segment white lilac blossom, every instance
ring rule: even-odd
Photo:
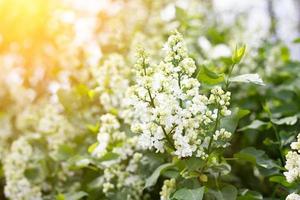
[[[130,103],[132,113],[127,116],[132,118],[131,123],[131,128],[133,132],[140,134],[139,141],[139,145],[145,149],[154,149],[158,152],[163,152],[170,148],[173,154],[179,157],[189,157],[195,155],[199,157],[205,157],[204,147],[208,142],[204,142],[207,137],[207,127],[213,125],[219,117],[230,115],[229,105],[230,93],[223,91],[221,87],[216,87],[212,89],[209,98],[200,92],[200,84],[198,80],[192,77],[196,70],[196,66],[194,60],[188,56],[187,48],[182,36],[178,32],[170,36],[167,42],[164,46],[165,53],[164,60],[157,65],[152,64],[147,54],[143,49],[139,49],[135,66],[136,70],[136,84],[129,89]]]
[[[144,184],[144,180],[135,172],[138,170],[138,166],[143,154],[138,153],[135,153],[132,155],[124,162],[119,161],[108,166],[104,169],[104,174],[102,178],[103,184],[103,191],[105,194],[110,193],[115,191],[119,191],[123,189],[128,188],[130,192],[128,192],[126,197],[123,198],[126,199],[134,199],[138,200],[141,199]]]
[[[92,153],[96,158],[100,158],[107,153],[110,152],[117,154],[119,158],[115,159],[116,160],[101,162],[104,167],[104,173],[101,179],[103,183],[102,185],[103,187],[102,189],[105,194],[112,192],[115,190],[120,190],[125,188],[129,188],[130,190],[127,197],[123,197],[126,199],[140,199],[143,189],[144,182],[136,172],[138,169],[138,165],[142,157],[142,154],[136,152],[137,150],[136,146],[137,138],[135,137],[128,137],[125,132],[120,130],[120,123],[117,118],[117,117],[111,114],[106,114],[100,117],[100,126],[99,132],[97,137],[98,143],[96,147]]]
[[[35,156],[39,156],[34,154],[33,149],[29,142],[28,142],[26,137],[21,137],[13,142],[10,153],[6,156],[3,164],[6,180],[6,184],[4,190],[5,196],[10,199],[19,200],[42,200],[41,188],[37,185],[35,185],[28,180],[25,176],[25,171],[27,168],[29,163],[33,161]]]
[[[285,167],[288,171],[286,172],[284,172],[284,174],[288,182],[293,182],[299,179],[300,175],[300,156],[297,152],[289,151],[287,155],[286,154],[286,159],[287,159]]]
[[[232,135],[233,134],[227,131],[223,128],[221,129],[216,131],[214,135],[213,136],[213,140],[214,138],[217,147],[222,147],[224,148],[230,145],[231,144],[227,141],[229,141]]]
[[[103,164],[107,166],[111,165],[113,163],[122,161],[127,159],[133,156],[137,149],[136,146],[137,138],[136,136],[132,137],[127,136],[125,132],[120,130],[121,125],[117,117],[111,114],[105,114],[100,117],[100,125],[99,132],[97,136],[97,145],[92,152],[92,155],[97,158],[101,158],[103,156],[107,153],[110,152],[118,154],[118,159],[113,162],[104,162]]]
[[[97,138],[98,144],[92,153],[95,156],[99,158],[106,154],[110,144],[113,144],[119,141],[123,141],[126,137],[125,132],[119,131],[120,125],[120,124],[115,116],[111,114],[104,114],[106,115],[101,116],[100,121],[101,126],[98,133]]]
[[[161,191],[160,194],[160,200],[170,200],[170,196],[174,191],[175,193],[176,187],[176,182],[174,178],[173,178],[169,180],[165,180]]]
[[[56,185],[52,186],[47,180],[44,180],[45,177],[37,173],[38,178],[42,182],[31,182],[32,180],[26,177],[26,171],[35,168],[40,168],[42,164],[50,157],[55,160],[58,159],[59,152],[62,145],[74,145],[72,139],[78,135],[80,131],[75,130],[75,128],[61,112],[61,108],[59,105],[55,104],[42,103],[35,106],[30,106],[17,116],[16,121],[16,128],[24,133],[16,139],[12,144],[11,148],[7,151],[4,157],[3,167],[4,167],[6,181],[5,194],[9,199],[32,200],[44,199],[43,192],[54,190],[54,187],[61,188],[68,178],[74,176],[74,171],[69,170],[69,163],[64,161],[60,161],[56,173]],[[72,187],[76,185],[75,182]],[[31,142],[34,142],[34,146]]]
[[[300,177],[300,138],[300,134],[298,134],[297,139],[297,141],[292,143],[291,146],[292,151],[289,151],[287,155],[286,156],[286,163],[285,168],[289,171],[285,172],[284,173],[284,174],[288,182],[293,182],[299,179]]]
[[[289,194],[286,198],[286,200],[300,200],[300,195],[296,194],[297,193],[291,193],[293,194]]]
[[[98,84],[97,85],[96,91],[98,91],[100,95],[100,100],[101,104],[105,110],[105,111],[109,112],[113,110],[117,110],[121,108],[124,97],[125,92],[129,86],[129,82],[128,77],[130,73],[129,69],[126,65],[124,60],[122,56],[118,54],[111,54],[104,62],[100,67],[94,68],[93,72],[96,78]]]
[[[32,133],[32,127],[34,131],[42,137],[44,137],[47,141],[49,152],[49,154],[54,156],[58,151],[60,146],[67,143],[71,141],[71,139],[78,135],[78,131],[76,131],[73,125],[69,121],[66,116],[62,115],[62,110],[59,104],[44,103],[36,106],[29,106],[22,112],[18,115],[17,120],[17,127],[25,133],[30,134]]]
[[[284,174],[288,182],[291,183],[296,181],[299,180],[300,176],[300,134],[298,134],[296,143],[294,142],[290,145],[292,150],[287,153],[286,158],[286,163],[285,168],[289,171],[285,172],[284,173]],[[300,200],[300,195],[296,194],[297,193],[291,193],[293,194],[289,194],[286,198],[286,200]]]

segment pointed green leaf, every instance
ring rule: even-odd
[[[221,127],[226,129],[228,131],[234,133],[238,125],[240,119],[241,119],[250,113],[250,111],[248,110],[236,108],[236,109],[233,110],[231,115],[222,119],[221,122]]]
[[[246,49],[246,45],[241,45],[243,46],[239,48],[237,47],[236,47],[232,57],[232,61],[234,64],[238,64],[244,56]]]
[[[239,159],[240,160],[247,161],[255,165],[268,169],[279,167],[273,160],[269,158],[263,150],[259,150],[254,148],[255,147],[247,147],[234,155],[234,157]]]
[[[201,200],[203,199],[204,191],[204,187],[200,187],[202,188],[192,189],[183,188],[175,192],[171,199],[174,200]]]
[[[271,119],[272,122],[277,125],[284,125],[282,124],[289,125],[295,125],[297,123],[298,119],[297,115],[293,116],[292,116],[279,119]]]
[[[213,85],[218,84],[224,82],[224,74],[218,74],[212,71],[208,68],[206,66],[202,65],[197,75],[197,79],[202,83],[208,84],[209,85]]]
[[[269,124],[268,122],[264,122],[259,120],[256,120],[252,121],[252,123],[238,130],[242,131],[252,129],[259,129],[261,127]]]
[[[264,83],[258,74],[242,74],[244,75],[239,75],[235,77],[229,79],[230,82],[238,82],[247,83],[251,83],[264,86],[265,85]]]
[[[150,177],[146,179],[145,189],[146,188],[150,187],[154,185],[155,185],[160,175],[163,171],[168,169],[174,166],[175,165],[171,163],[167,163],[165,164],[164,164],[160,166],[154,171]]]

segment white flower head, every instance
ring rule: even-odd
[[[300,200],[300,195],[296,194],[297,193],[291,193],[293,194],[289,194],[286,198],[286,200]]]
[[[130,99],[128,105],[131,112],[130,116],[134,116],[130,122],[132,131],[139,134],[139,145],[145,149],[152,149],[158,152],[163,152],[167,149],[172,149],[175,156],[182,157],[189,157],[197,155],[203,159],[205,155],[204,149],[201,145],[201,141],[204,141],[204,135],[200,134],[203,130],[202,129],[213,124],[217,120],[218,112],[222,116],[230,115],[230,110],[228,109],[231,93],[223,91],[221,87],[212,88],[209,98],[200,93],[200,82],[192,76],[196,70],[196,66],[194,60],[188,56],[187,48],[182,36],[180,33],[176,32],[167,39],[168,40],[164,46],[165,54],[164,60],[157,65],[150,65],[148,55],[142,50],[139,51],[136,66],[136,84],[129,89],[130,93]],[[228,136],[227,132],[220,134],[220,137]]]
[[[286,163],[285,167],[287,170],[287,172],[284,172],[284,174],[288,182],[293,182],[299,179],[300,177],[300,161],[299,146],[300,134],[298,134],[297,141],[298,142],[293,142],[291,145],[292,150],[297,150],[295,151],[289,151],[286,156]]]

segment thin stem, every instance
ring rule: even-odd
[[[173,149],[174,150],[176,149],[175,146],[168,135],[164,127],[164,126],[159,124],[159,125],[162,129],[165,137],[166,137],[166,139],[170,145]],[[150,100],[149,104],[150,104],[151,107],[155,108],[154,99],[151,94],[151,92],[149,88],[147,88],[148,93]]]
[[[278,189],[280,186],[278,183],[275,187],[274,191],[273,189],[272,197],[273,199],[276,195],[276,193]]]
[[[217,111],[217,117],[216,121],[212,134],[210,138],[208,149],[208,154],[211,153],[211,148],[214,134],[217,130],[219,125],[220,117],[220,108],[218,108]]]
[[[211,150],[213,138],[214,133],[217,131],[219,125],[221,114],[220,116],[221,110],[220,112],[220,108],[219,106],[217,110],[218,114],[217,112],[217,117],[215,125],[211,136],[210,139],[207,151],[209,155],[211,153]],[[229,88],[230,82],[229,80],[234,68],[236,64],[237,63],[232,63],[231,67],[230,67],[229,71],[225,84],[225,90],[227,90]],[[207,163],[209,156],[205,159],[205,163],[206,161]],[[205,167],[203,166],[201,170],[202,171],[203,171]]]
[[[218,114],[217,112],[217,117],[214,129],[213,128],[213,132],[210,138],[208,149],[208,154],[212,152],[209,151],[211,151],[211,147],[213,139],[213,136],[214,134],[217,130],[219,124],[220,118],[221,117],[220,114],[220,108],[219,106],[217,110]],[[233,63],[230,68],[227,78],[225,85],[225,91],[227,90],[230,84],[229,80],[234,68],[236,64],[234,63]]]
[[[150,104],[154,109],[155,107],[154,100],[152,96],[149,88],[147,88],[148,93],[150,100]]]
[[[155,108],[154,100],[152,96],[149,88],[148,87],[146,88],[150,99],[150,103],[153,108]],[[147,74],[147,70],[145,69],[149,66],[146,66],[146,63],[144,58],[143,61],[143,66],[142,64],[143,68],[144,76],[148,75]]]
[[[276,15],[274,9],[274,5],[273,0],[267,0],[267,9],[269,17],[271,24],[269,28],[269,32],[271,36],[275,37],[277,40],[277,22]]]
[[[182,74],[178,73],[178,83],[180,90],[181,88],[181,75]],[[183,104],[182,99],[179,99],[179,103],[181,108],[183,107]]]
[[[284,158],[282,154],[282,147],[281,138],[278,132],[276,127],[273,123],[273,122],[270,121],[275,134],[276,139],[279,143],[279,147],[278,149],[280,156],[281,165],[283,166],[284,164]]]
[[[175,146],[171,140],[164,127],[164,126],[161,125],[161,127],[166,138],[168,142],[171,146],[173,149],[174,150],[176,150]]]
[[[215,175],[215,183],[218,190],[220,193],[220,187],[218,181],[218,179],[220,175],[220,173],[218,173],[216,177]]]
[[[272,120],[272,115],[271,111],[267,111],[268,116],[270,120],[269,120],[271,124],[273,130],[275,134],[276,139],[279,144],[278,146],[278,150],[280,155],[281,166],[284,166],[284,162],[285,164],[284,160],[285,160],[283,155],[282,152],[282,146],[281,137],[277,130],[276,125],[272,122],[271,118]]]
[[[236,64],[237,63],[232,63],[231,67],[230,67],[229,71],[225,85],[225,90],[227,90],[229,88],[230,82],[229,80],[234,68]]]

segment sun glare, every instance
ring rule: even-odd
[[[45,27],[48,17],[51,13],[51,5],[53,5],[53,1],[45,0],[0,0],[0,32],[2,44],[1,45],[1,51],[5,51],[6,48],[13,43],[18,43],[24,45],[27,43],[31,43],[36,42],[40,40],[46,36]]]

